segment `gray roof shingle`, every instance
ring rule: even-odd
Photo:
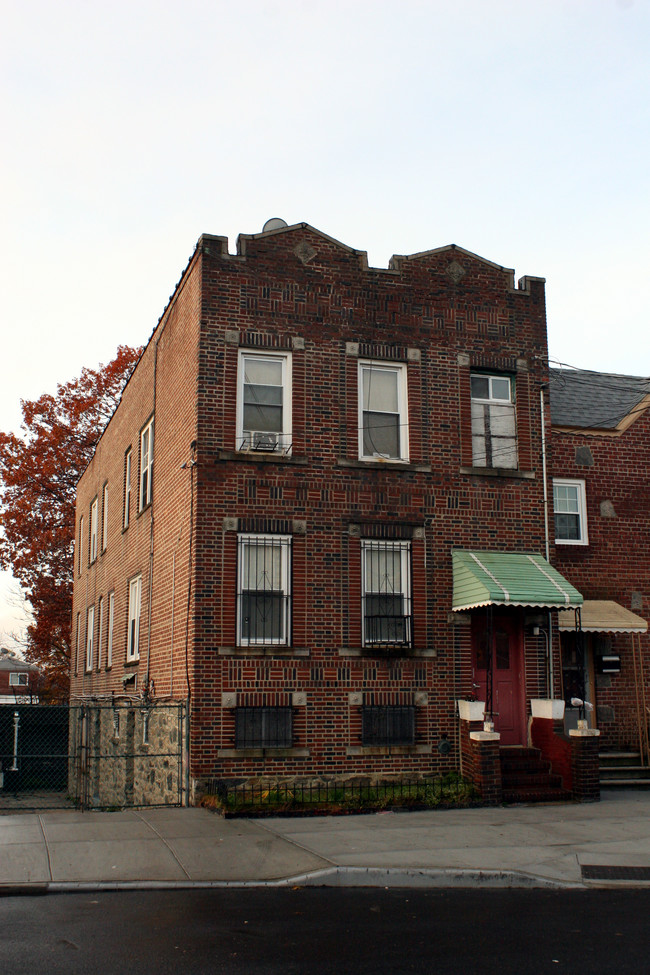
[[[635,409],[644,397],[650,393],[650,378],[594,372],[586,370],[550,368],[550,398],[552,425],[589,428],[614,429],[629,414]]]

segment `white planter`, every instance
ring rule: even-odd
[[[565,704],[564,700],[552,699],[531,699],[531,712],[533,717],[543,718],[555,720],[562,720],[564,716]]]
[[[485,701],[474,701],[458,700],[457,702],[459,715],[461,720],[472,721],[484,721]]]

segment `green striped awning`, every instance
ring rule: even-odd
[[[565,609],[579,607],[583,602],[583,597],[567,580],[540,555],[533,553],[485,551],[453,551],[453,610],[460,611],[487,605],[524,606]]]

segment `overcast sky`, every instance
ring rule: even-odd
[[[21,398],[33,398],[114,355],[117,344],[146,342],[201,232],[226,235],[234,252],[238,233],[257,233],[271,216],[310,224],[368,255],[371,265],[385,267],[391,255],[413,253],[454,242],[516,272],[547,278],[549,348],[552,359],[592,369],[650,376],[648,309],[650,305],[650,205],[648,153],[650,138],[650,0],[246,0],[77,0],[2,0],[0,30],[2,218],[0,265],[2,347],[0,430],[18,429]],[[0,590],[0,634],[15,626],[6,604],[6,578]]]

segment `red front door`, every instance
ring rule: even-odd
[[[493,715],[495,728],[501,735],[501,745],[521,745],[526,744],[523,683],[523,644],[521,623],[519,617],[494,613],[492,623],[491,642],[488,636],[488,622],[484,614],[474,614],[472,626],[472,646],[473,678],[480,700],[486,700],[487,670],[491,654],[493,671]]]

